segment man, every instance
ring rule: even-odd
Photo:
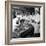
[[[23,20],[20,22],[24,24],[21,24],[25,26],[23,28],[26,30],[24,31],[20,34],[21,39],[22,38],[31,37],[33,37],[34,33],[34,28],[31,24],[31,20],[32,16],[28,13],[30,12],[26,12],[26,13],[23,17],[24,20]],[[23,21],[24,21],[24,22],[23,23]]]
[[[40,36],[40,16],[39,11],[40,13],[39,8],[35,8],[35,15],[33,15],[32,20],[32,24],[34,27],[34,33],[36,36]]]

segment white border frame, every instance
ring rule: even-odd
[[[8,1],[6,4],[6,14],[7,12],[6,17],[6,44],[21,44],[32,43],[45,42],[45,36],[44,38],[45,34],[45,28],[44,30],[45,22],[45,3],[33,2],[26,2],[14,1]],[[11,25],[12,27],[11,18],[11,4],[15,5],[13,4],[18,5],[25,5],[29,6],[27,5],[32,6],[40,6],[41,8],[40,12],[41,14],[40,18],[41,24],[40,25],[41,29],[40,30],[40,35],[41,33],[40,37],[30,38],[24,38],[12,39],[11,36],[11,31],[12,33],[11,29],[12,31]]]

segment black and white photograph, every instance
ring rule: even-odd
[[[12,12],[11,10],[12,14],[12,38],[27,38],[36,37],[40,37],[40,7],[36,7],[28,6],[17,6],[13,5],[12,8]]]

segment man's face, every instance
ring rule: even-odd
[[[39,8],[35,8],[35,13],[38,13],[39,12]]]

